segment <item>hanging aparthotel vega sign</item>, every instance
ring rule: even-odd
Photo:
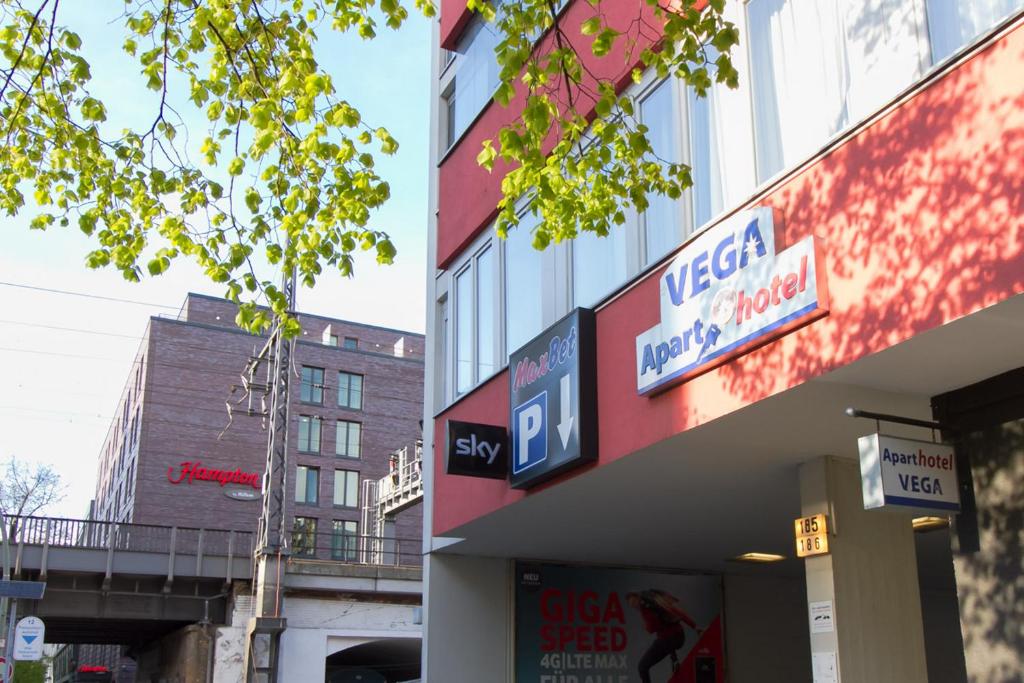
[[[828,313],[829,309],[824,274],[820,272],[815,238],[810,235],[776,254],[772,208],[762,207],[738,213],[698,236],[671,261],[660,281],[660,323],[636,337],[638,393],[645,395],[691,378]]]

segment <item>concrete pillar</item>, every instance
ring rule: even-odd
[[[513,620],[511,606],[511,575],[509,561],[501,559],[448,555],[433,553],[426,557],[426,569],[430,578],[425,583],[426,615],[423,640],[424,662],[422,675],[424,683],[452,683],[477,682],[496,683],[513,680],[511,653]]]
[[[802,512],[804,516],[822,513],[828,515],[830,554],[808,557],[805,561],[812,667],[815,683],[928,683],[914,539],[909,515],[863,509],[859,465],[856,461],[825,456],[803,464],[799,472]],[[811,626],[810,607],[816,603],[832,603],[832,631],[816,632]],[[835,667],[835,679],[826,675],[830,665]]]

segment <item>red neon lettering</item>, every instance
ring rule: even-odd
[[[233,470],[208,469],[202,466],[201,461],[184,461],[179,464],[177,475],[173,466],[168,468],[166,476],[169,482],[176,485],[186,481],[190,484],[196,481],[212,481],[217,483],[222,487],[231,484],[247,485],[257,490],[262,490],[261,478],[258,472],[244,472],[239,468]]]

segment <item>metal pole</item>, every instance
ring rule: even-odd
[[[949,431],[948,427],[944,428],[944,426],[938,422],[900,416],[895,415],[861,410],[853,407],[849,407],[843,412],[850,417],[871,419],[875,420],[925,428],[934,430]]]
[[[12,670],[11,681],[14,679],[13,670],[13,648],[17,610],[17,599],[10,599],[10,609],[8,615],[8,622],[6,640],[6,661]]]
[[[285,339],[282,328],[278,326],[272,334],[272,344],[268,344],[273,354],[271,365],[273,369],[269,429],[260,531],[256,551],[257,557],[288,552],[288,535],[284,524],[287,471],[287,451],[289,424],[289,386],[294,340]],[[295,272],[284,277],[283,288],[288,301],[288,313],[294,313],[295,303]]]
[[[8,515],[1,515],[0,520],[0,538],[3,548],[3,581],[9,581],[11,576],[10,545],[7,526]],[[5,658],[5,664],[12,662],[13,624],[10,624],[6,631],[4,646]],[[0,613],[9,621],[16,610],[16,602],[5,597],[0,602]]]
[[[285,510],[288,472],[289,386],[294,340],[285,338],[283,328],[278,324],[264,349],[273,355],[270,361],[271,375],[268,382],[271,388],[271,401],[263,497],[255,557],[256,606],[255,615],[249,622],[245,657],[246,681],[253,683],[277,683],[280,637],[287,620],[281,615],[283,567],[289,553],[289,536],[285,521]],[[288,301],[288,312],[294,315],[296,278],[294,269],[283,276],[283,291]]]

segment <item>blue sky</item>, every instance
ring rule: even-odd
[[[33,210],[28,206],[18,218],[5,220],[0,259],[0,282],[80,292],[147,303],[139,305],[43,292],[0,284],[0,364],[5,392],[0,400],[0,459],[12,455],[29,462],[44,462],[58,468],[68,485],[68,498],[51,512],[68,516],[83,516],[93,492],[98,454],[149,316],[174,314],[189,290],[221,296],[224,288],[207,282],[199,270],[181,262],[163,276],[137,284],[128,283],[114,270],[88,271],[83,256],[94,247],[73,227],[40,233],[27,229]],[[374,225],[390,233],[399,252],[395,264],[381,268],[370,258],[358,262],[355,279],[326,274],[314,290],[299,289],[298,308],[313,313],[417,331],[424,329],[429,105],[430,22],[415,13],[399,32],[383,28],[376,39],[368,42],[322,29],[318,56],[332,75],[339,94],[359,108],[366,122],[387,127],[402,145],[396,157],[379,160],[378,170],[391,183],[392,199],[378,214]],[[78,33],[93,71],[93,92],[106,102],[112,120],[148,121],[156,110],[155,94],[145,89],[136,64],[120,51],[124,36],[117,16],[122,3],[62,3],[59,21]],[[205,127],[198,126],[191,136],[205,135]]]

